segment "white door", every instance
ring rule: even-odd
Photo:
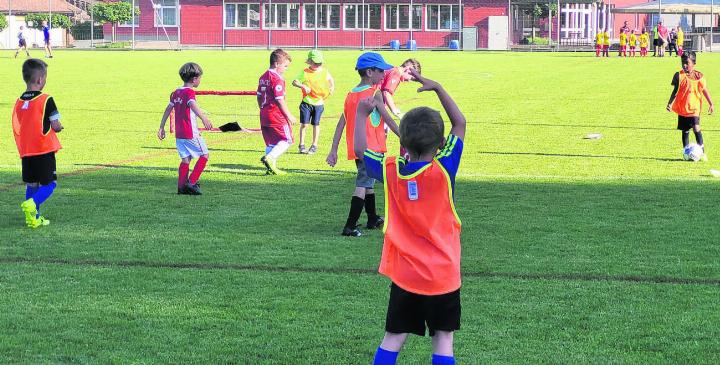
[[[488,50],[508,50],[508,27],[509,25],[507,16],[490,16],[488,19]]]

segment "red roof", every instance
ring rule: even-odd
[[[50,10],[54,13],[72,14],[81,13],[80,9],[70,4],[64,0],[0,0],[0,12],[7,13],[10,5],[13,14],[42,13],[49,12]]]

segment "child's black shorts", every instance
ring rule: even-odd
[[[429,296],[412,293],[405,290],[392,283],[386,320],[385,331],[393,333],[411,333],[425,337],[426,325],[429,330],[429,336],[434,336],[437,330],[452,332],[460,328],[461,309],[460,296],[460,289],[443,295]]]
[[[56,169],[56,164],[55,153],[52,152],[47,154],[26,157],[22,158],[22,178],[25,183],[38,183],[41,185],[47,185],[56,180],[57,180]]]
[[[682,116],[678,115],[678,121],[677,128],[678,130],[687,131],[694,128],[695,125],[699,125],[700,123],[700,117],[698,116]]]

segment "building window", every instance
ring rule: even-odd
[[[382,21],[381,16],[381,4],[368,4],[364,5],[358,4],[349,4],[344,6],[345,16],[345,23],[344,28],[351,30],[359,30],[363,29],[370,30],[380,30]]]
[[[409,30],[411,18],[412,17],[413,30],[421,30],[422,5],[412,5],[412,13],[410,10],[410,5],[398,4],[385,4],[385,30]]]
[[[225,8],[225,28],[238,28],[255,29],[260,27],[260,4],[240,4],[226,3]]]
[[[461,16],[460,13],[460,9],[459,5],[426,5],[427,12],[426,21],[426,29],[431,30],[459,30]]]
[[[178,26],[179,21],[178,0],[158,0],[154,5],[156,13],[154,19],[154,24],[156,27],[167,26],[171,26],[173,27]]]
[[[269,4],[265,3],[263,8],[264,14],[264,28],[285,29],[299,29],[299,4]]]
[[[136,7],[136,11],[134,19],[134,23],[133,20],[132,20],[118,24],[119,27],[138,27],[139,25],[139,12],[137,11],[139,0],[120,0],[122,1],[132,5]]]
[[[315,4],[304,4],[304,29],[313,29],[317,26],[318,29],[340,29],[340,4],[318,4],[317,10]]]

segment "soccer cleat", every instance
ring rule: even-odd
[[[384,225],[384,220],[383,218],[378,216],[375,220],[371,221],[368,221],[366,227],[368,229],[382,229]]]
[[[189,184],[186,186],[187,194],[190,195],[202,195],[202,193],[198,185],[199,184]]]
[[[287,173],[284,171],[280,170],[277,166],[277,161],[268,155],[266,155],[261,158],[261,160],[267,169],[267,174],[278,175],[284,175]]]
[[[31,198],[20,204],[22,205],[20,205],[25,215],[25,219],[26,223],[28,226],[36,220],[37,210],[35,202],[32,198]]]
[[[706,154],[704,152],[701,158],[703,160],[701,161],[708,162],[708,158]]]
[[[44,216],[39,216],[36,220],[39,224],[39,226],[46,226],[50,224],[50,220],[43,217]]]
[[[355,227],[346,227],[348,226],[344,227],[342,232],[341,235],[344,236],[355,237],[359,237],[363,234]]]
[[[177,193],[179,195],[188,195],[189,193],[187,189],[187,184],[182,187],[179,187]]]
[[[302,145],[302,144],[298,146],[299,153],[302,154],[306,154],[310,152],[306,149],[305,145]]]
[[[317,151],[317,146],[314,145],[313,144],[307,152],[309,154],[315,154]]]

